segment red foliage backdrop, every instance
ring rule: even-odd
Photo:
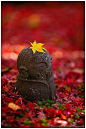
[[[1,11],[1,24],[2,30],[1,37],[2,35],[1,46],[1,58],[2,60],[1,65],[2,81],[1,89],[2,93],[1,95],[2,99],[1,104],[2,102],[2,121],[1,123],[2,127],[26,127],[24,128],[31,127],[84,127],[85,108],[84,101],[84,94],[85,96],[84,85],[85,80],[84,77],[84,57],[85,59],[84,50],[84,27],[85,17],[84,15],[85,11],[84,7],[85,2],[4,2],[3,0]],[[13,92],[13,88],[16,81],[16,77],[18,73],[16,62],[19,52],[26,47],[31,45],[29,44],[35,40],[38,42],[45,43],[45,47],[50,53],[52,57],[52,67],[54,76],[54,80],[56,87],[56,98],[53,100],[49,100],[41,102],[36,100],[34,103],[26,101],[23,97]]]

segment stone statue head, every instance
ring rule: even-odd
[[[48,77],[50,73],[51,76],[52,72],[52,59],[50,53],[46,50],[45,49],[45,53],[37,52],[37,50],[35,54],[34,55],[31,49],[29,48],[31,47],[26,47],[28,48],[23,49],[20,53],[17,60],[17,67],[21,77],[22,78],[37,80],[46,80]]]

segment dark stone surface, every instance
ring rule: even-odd
[[[26,47],[28,48],[23,49],[20,53],[17,60],[17,67],[19,72],[18,79],[14,87],[14,91],[18,91],[19,89],[19,94],[23,95],[22,96],[26,98],[26,100],[31,101],[37,100],[37,99],[41,101],[44,100],[49,99],[53,99],[55,96],[56,95],[56,91],[53,79],[52,68],[52,59],[50,54],[46,49],[45,51],[44,49],[45,53],[37,52],[37,50],[35,54],[34,55],[31,49],[29,48],[31,47]]]

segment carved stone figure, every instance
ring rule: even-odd
[[[28,48],[23,49],[20,53],[17,60],[17,66],[19,73],[17,82],[16,82],[14,87],[14,91],[18,91],[19,89],[19,94],[21,94],[25,99],[29,101],[40,100],[40,101],[48,99],[54,99],[55,95],[56,95],[56,91],[53,79],[52,68],[52,59],[50,54],[45,48],[45,53],[43,53],[36,51],[36,52],[34,55],[31,49],[29,48],[31,47],[26,47]]]

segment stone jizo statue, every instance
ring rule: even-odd
[[[17,82],[16,82],[14,87],[14,91],[18,91],[19,89],[19,94],[21,94],[25,99],[29,101],[40,100],[40,101],[50,99],[50,100],[54,99],[55,95],[56,95],[56,91],[53,79],[52,68],[52,59],[50,54],[47,50],[42,47],[42,45],[44,44],[40,43],[37,44],[35,40],[33,44],[32,45],[32,47],[28,47],[24,49],[19,53],[17,61],[17,66],[19,73]]]

